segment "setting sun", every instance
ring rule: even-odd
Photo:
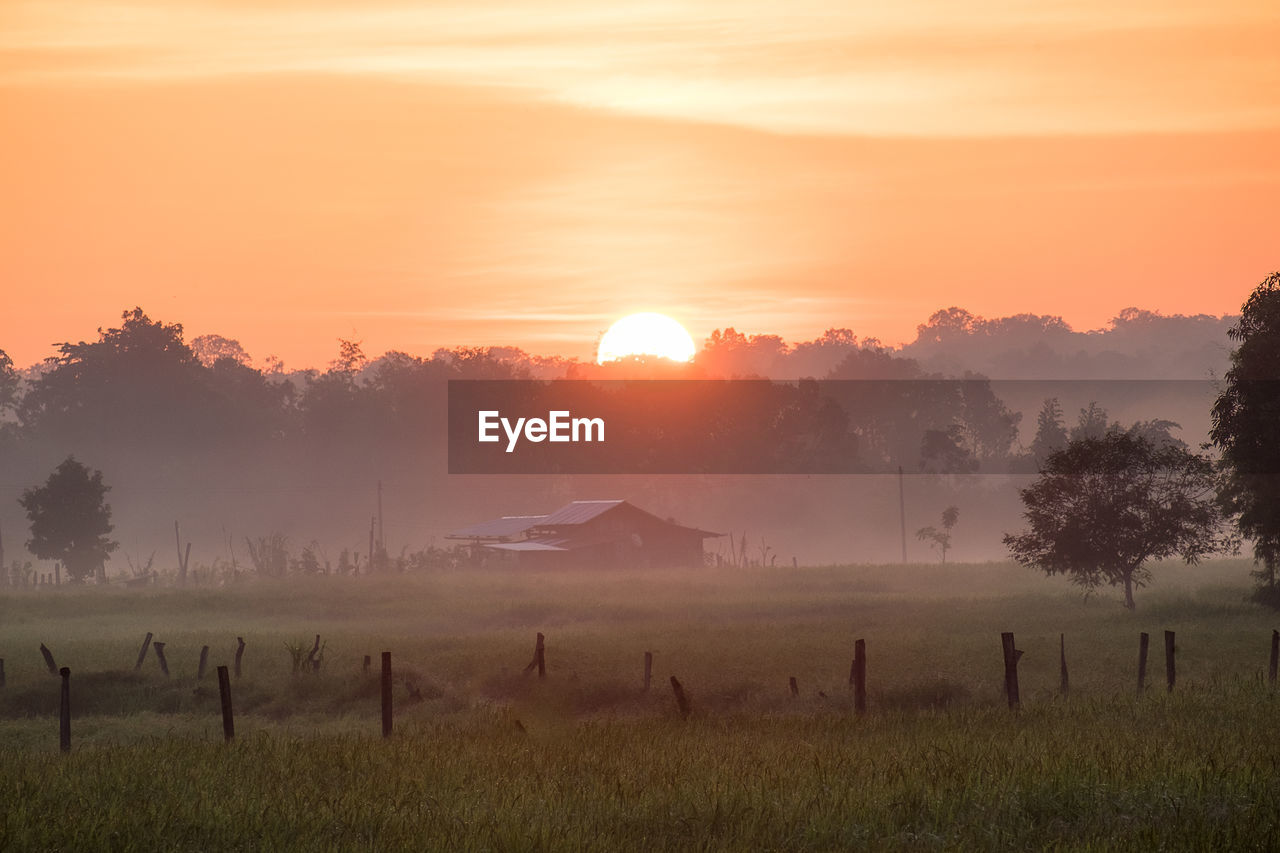
[[[601,339],[597,355],[597,362],[601,364],[634,355],[652,355],[686,363],[693,357],[696,347],[690,334],[676,321],[662,314],[644,312],[630,315],[615,322]]]

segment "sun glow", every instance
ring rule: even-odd
[[[691,336],[678,322],[662,314],[644,312],[630,315],[615,322],[600,340],[596,361],[601,364],[630,356],[641,355],[657,356],[680,362],[686,362],[692,359],[696,348]]]

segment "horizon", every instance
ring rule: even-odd
[[[456,351],[471,347],[498,350],[512,350],[528,358],[561,360],[567,363],[595,364],[595,346],[585,354],[531,351],[512,343],[498,342],[470,344],[427,344],[420,350],[377,349],[366,346],[364,341],[339,337],[327,343],[331,350],[316,363],[304,364],[291,363],[276,353],[259,354],[245,348],[249,366],[265,371],[272,369],[271,358],[280,356],[282,373],[288,374],[320,370],[330,365],[338,345],[344,342],[352,342],[358,346],[369,364],[397,352],[419,358],[430,358],[440,351]],[[1202,319],[1225,321],[1238,317],[1238,312],[1220,314],[1168,314],[1132,305],[1120,310],[1103,325],[1087,329],[1078,328],[1057,315],[1038,315],[1025,312],[999,317],[985,317],[969,312],[960,305],[934,311],[917,326],[917,330],[924,329],[933,317],[945,311],[966,311],[979,323],[991,323],[1023,317],[1063,321],[1069,334],[1100,335],[1114,332],[1118,324],[1124,322],[1124,312],[1136,311],[1159,320]],[[737,329],[730,325],[709,330],[705,335],[693,334],[695,358],[712,344],[712,333],[737,333],[749,340],[776,338],[788,352],[804,344],[818,342],[828,332],[853,331],[842,326],[830,326],[806,338],[789,339],[774,332]],[[14,352],[0,345],[0,351],[8,355],[18,371],[37,370],[47,362],[58,357],[57,348],[61,343],[82,344],[95,342],[102,332],[120,322],[119,316],[94,327],[92,334],[66,339],[49,347],[50,355],[32,361],[14,357]],[[153,315],[143,306],[136,306],[153,322],[182,326],[182,339],[189,346],[200,335],[211,335],[244,345],[240,338],[223,330],[207,330],[194,333],[182,319]],[[918,337],[896,343],[886,342],[873,335],[863,337],[854,332],[857,347],[875,346],[890,352],[900,353],[920,341]]]

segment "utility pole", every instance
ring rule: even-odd
[[[898,466],[898,476],[900,508],[901,546],[902,564],[907,563],[907,532],[905,516],[905,507],[904,476],[902,467]]]
[[[382,489],[382,483],[380,479],[377,484],[377,510],[378,546],[380,550],[385,550],[385,543],[383,526]]]

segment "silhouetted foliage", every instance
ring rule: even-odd
[[[107,537],[112,531],[110,506],[104,500],[109,487],[104,484],[100,471],[91,471],[72,457],[68,457],[54,471],[43,486],[26,489],[19,500],[31,525],[31,539],[27,541],[27,547],[36,557],[61,561],[73,582],[80,582],[91,576],[105,581],[105,561],[119,545]]]
[[[190,344],[190,348],[198,360],[206,367],[213,367],[219,360],[228,359],[241,366],[248,366],[251,360],[248,354],[237,340],[227,338],[217,334],[206,334],[194,338]]]
[[[946,555],[951,546],[951,532],[957,523],[959,515],[958,506],[948,506],[943,512],[941,518],[941,530],[933,526],[926,526],[916,531],[916,537],[922,541],[928,541],[932,547],[939,551],[942,564],[946,563]]]
[[[1102,584],[1124,587],[1126,608],[1134,609],[1133,589],[1150,581],[1149,561],[1177,556],[1192,564],[1208,554],[1234,549],[1234,541],[1221,533],[1224,519],[1216,499],[1216,480],[1211,459],[1171,444],[1156,446],[1141,437],[1113,429],[1098,438],[1077,439],[1049,455],[1039,480],[1020,492],[1030,530],[1003,538],[1016,561],[1050,575],[1064,574],[1089,592]]]
[[[1274,607],[1280,607],[1280,496],[1280,272],[1273,272],[1255,289],[1244,304],[1240,320],[1227,334],[1240,345],[1231,354],[1231,367],[1226,374],[1225,383],[1213,407],[1210,440],[1221,450],[1226,476],[1222,496],[1224,506],[1233,517],[1240,533],[1253,541],[1254,560],[1262,565],[1254,574],[1258,582],[1256,598]]]
[[[1066,446],[1069,440],[1068,434],[1063,421],[1063,413],[1057,398],[1049,398],[1044,401],[1043,406],[1037,417],[1037,429],[1031,445],[1031,453],[1036,462],[1037,468],[1041,468],[1051,453]]]
[[[0,415],[17,403],[20,380],[16,371],[13,366],[12,360],[4,350],[0,350]]]

